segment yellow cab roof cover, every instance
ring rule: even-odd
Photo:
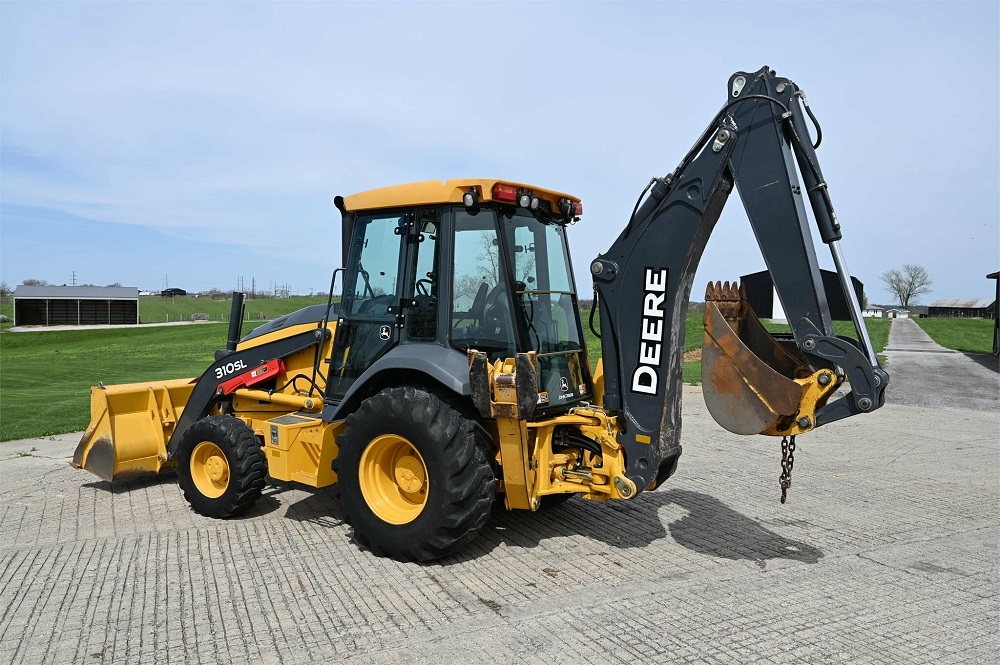
[[[365,191],[344,197],[345,208],[351,212],[409,206],[451,203],[461,204],[464,194],[475,188],[478,194],[479,201],[485,203],[494,201],[494,186],[498,184],[513,188],[519,191],[523,189],[550,203],[552,210],[558,210],[559,199],[567,199],[579,204],[580,199],[572,195],[512,181],[478,178],[468,179],[453,179],[445,181],[433,180],[396,185]]]

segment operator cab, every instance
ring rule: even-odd
[[[471,179],[414,183],[365,192],[337,200],[344,216],[345,282],[326,398],[338,402],[367,368],[398,344],[436,344],[466,356],[471,349],[487,353],[490,361],[514,357],[517,352],[536,352],[538,364],[538,411],[570,405],[591,398],[592,386],[565,228],[583,213],[579,200],[569,195],[515,183]]]

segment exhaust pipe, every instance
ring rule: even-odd
[[[238,343],[242,336],[241,335],[244,310],[245,293],[239,292],[233,292],[232,303],[226,349],[227,351],[232,352],[236,351]]]

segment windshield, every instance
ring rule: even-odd
[[[503,221],[505,241],[512,264],[510,271],[514,282],[516,309],[522,318],[521,324],[527,337],[528,347],[539,354],[540,406],[560,404],[589,394],[589,381],[585,376],[586,361],[581,340],[575,292],[564,228],[555,224],[544,224],[519,208],[517,213]]]

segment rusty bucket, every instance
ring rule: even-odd
[[[793,419],[799,412],[806,387],[803,381],[814,374],[792,341],[775,339],[763,326],[746,301],[744,289],[733,282],[708,284],[704,320],[705,333],[702,354],[702,372],[703,392],[707,407],[715,420],[727,430],[739,434],[773,433],[783,421]]]

